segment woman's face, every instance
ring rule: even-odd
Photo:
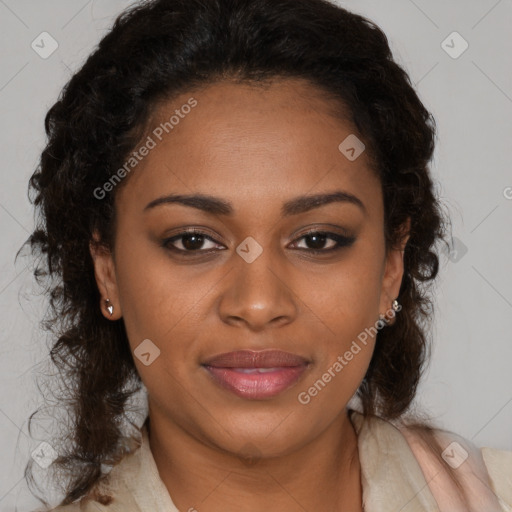
[[[310,84],[288,79],[263,88],[224,82],[178,98],[160,108],[134,168],[116,197],[117,222],[114,255],[95,254],[96,278],[104,299],[108,297],[115,307],[112,319],[123,318],[137,370],[148,391],[151,423],[171,424],[209,445],[237,454],[245,446],[257,446],[260,454],[279,455],[310,442],[341,414],[366,373],[375,344],[374,327],[381,313],[388,311],[398,294],[403,271],[401,250],[385,251],[383,205],[380,183],[369,167],[368,156],[354,137],[352,125],[330,115],[331,107]],[[218,360],[216,370],[204,365],[217,355],[241,350],[264,351],[279,349],[303,359],[282,361],[253,362],[253,366],[278,368],[270,371],[247,370],[247,360]],[[183,202],[159,200],[171,195],[191,197]],[[326,194],[337,200],[306,199]],[[193,229],[200,233],[182,236],[182,232]]]

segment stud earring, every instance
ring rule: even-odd
[[[110,299],[106,299],[105,302],[106,307],[109,312],[110,316],[112,316],[114,307],[113,306],[110,302]]]
[[[392,318],[393,322],[391,322],[389,318],[385,315],[381,314],[379,316],[379,326],[382,327],[386,326],[393,325],[395,320],[394,319],[396,315],[396,312],[400,311],[403,307],[399,304],[398,300],[395,299],[392,304]]]

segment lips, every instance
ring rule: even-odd
[[[294,385],[309,366],[310,362],[305,358],[291,353],[278,350],[269,350],[256,352],[247,350],[232,352],[220,354],[209,359],[202,364],[216,384],[242,398],[254,400],[268,399],[280,393]]]
[[[273,349],[269,350],[259,351],[244,350],[219,354],[205,361],[203,365],[215,367],[230,368],[274,368],[300,366],[309,363],[308,359],[295,354],[278,350]]]

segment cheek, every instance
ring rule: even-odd
[[[344,332],[353,331],[367,326],[369,322],[373,323],[378,317],[379,312],[381,281],[381,266],[378,254],[371,250],[356,250],[338,265],[333,266],[331,271],[307,275],[303,280],[301,296],[306,304],[310,306],[313,312],[336,332]]]
[[[162,320],[171,316],[179,315],[185,297],[189,291],[183,282],[183,274],[178,267],[172,268],[169,258],[164,249],[158,246],[156,242],[134,229],[132,233],[120,226],[119,233],[116,243],[116,275],[123,316],[128,331],[147,337],[152,334],[151,326],[162,324]]]
[[[204,324],[206,314],[213,309],[214,286],[223,276],[217,275],[208,277],[203,271],[190,265],[172,265],[165,251],[152,247],[145,248],[140,242],[137,247],[130,251],[125,251],[119,259],[116,270],[123,318],[129,342],[140,375],[153,379],[170,372],[174,374],[180,371],[195,349],[197,338]],[[142,350],[142,343],[146,343],[149,352],[160,354],[150,366],[143,365],[136,355]]]
[[[378,318],[384,263],[384,246],[382,236],[373,235],[375,236],[368,236],[361,240],[360,246],[347,266],[345,287],[349,289],[352,298],[351,303],[351,310],[364,322],[374,319],[376,314]]]
[[[321,322],[317,323],[314,337],[317,341],[316,359],[316,368],[310,377],[298,391],[297,400],[299,404],[308,405],[312,415],[320,418],[335,416],[339,411],[340,404],[346,404],[355,393],[366,373],[372,357],[375,345],[376,323],[378,316],[378,297],[373,275],[362,279],[358,273],[340,275],[330,283],[330,293],[318,294],[316,308]],[[329,306],[322,309],[322,304]]]

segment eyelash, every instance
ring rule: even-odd
[[[309,252],[307,253],[314,255],[330,253],[338,251],[343,248],[351,246],[355,240],[355,237],[351,236],[346,236],[330,232],[318,230],[312,230],[303,234],[295,240],[300,240],[315,235],[326,236],[327,238],[335,241],[336,245],[328,249],[313,249],[303,248],[298,250]],[[172,237],[168,238],[163,241],[162,246],[168,250],[175,252],[188,257],[192,257],[198,254],[205,253],[210,253],[216,250],[214,249],[204,250],[200,249],[196,250],[187,250],[179,249],[171,245],[173,242],[188,235],[200,235],[211,242],[218,243],[204,232],[196,229],[191,229],[179,233]]]

